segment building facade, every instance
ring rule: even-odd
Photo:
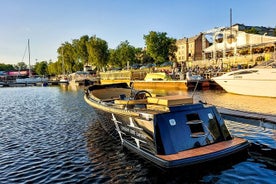
[[[202,51],[210,45],[209,41],[205,38],[203,33],[200,33],[200,34],[193,37],[187,38],[185,37],[176,41],[176,45],[178,49],[176,53],[175,53],[177,60],[178,63],[186,62],[191,61],[202,60],[203,58],[203,56]]]
[[[216,62],[227,62],[233,65],[240,63],[244,64],[253,65],[258,61],[262,61],[275,60],[275,50],[276,38],[273,34],[273,29],[271,28],[243,26],[245,25],[236,24],[229,28],[223,28],[215,31],[212,35],[213,44],[210,47],[203,49],[204,57],[203,55],[203,60],[211,60]],[[248,34],[248,30],[253,30],[259,34],[249,33]]]
[[[190,67],[198,65],[203,66],[217,65],[218,66],[227,66],[229,67],[238,65],[243,64],[249,67],[259,63],[259,62],[276,60],[276,28],[270,28],[259,26],[248,26],[241,24],[234,24],[233,26],[227,27],[216,27],[207,31],[201,33],[193,37],[187,38],[185,37],[176,41],[176,45],[178,49],[175,55],[178,63],[183,63],[187,66]]]

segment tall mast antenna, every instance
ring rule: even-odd
[[[230,8],[230,34],[232,38],[232,8]]]

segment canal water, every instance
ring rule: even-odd
[[[8,184],[15,183],[140,183],[272,183],[276,183],[276,134],[275,130],[255,126],[232,121],[226,121],[228,127],[233,135],[248,139],[252,143],[247,155],[231,157],[226,160],[221,160],[209,165],[201,165],[195,168],[191,168],[171,171],[163,170],[154,166],[140,157],[121,147],[120,142],[114,140],[106,134],[99,125],[101,118],[96,116],[94,110],[83,101],[83,89],[77,89],[66,86],[59,86],[55,87],[0,88],[0,183]],[[238,96],[212,91],[202,91],[195,94],[195,98],[218,105],[247,110],[276,114],[275,105],[275,99],[267,98],[242,99]],[[191,95],[192,91],[187,92],[173,91],[158,91],[158,93],[186,93]]]

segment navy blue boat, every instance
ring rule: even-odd
[[[152,95],[150,92],[144,90],[138,91],[132,89],[125,83],[120,83],[116,84],[93,85],[86,88],[84,98],[86,102],[96,110],[99,115],[101,124],[108,133],[121,141],[122,145],[133,151],[161,167],[170,168],[182,167],[210,161],[228,156],[246,149],[249,145],[248,141],[244,139],[236,137],[232,137],[225,124],[223,119],[217,111],[215,106],[208,106],[201,103],[194,103],[192,98],[184,96],[164,96],[160,97]]]

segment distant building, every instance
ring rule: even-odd
[[[176,41],[176,45],[178,49],[176,53],[177,62],[181,63],[182,62],[193,61],[198,60],[202,60],[202,52],[204,48],[209,47],[210,43],[209,42],[204,36],[201,32],[200,34],[193,37],[187,38],[185,38],[185,37]]]
[[[203,50],[204,54],[203,59],[206,60],[213,60],[217,61],[218,59],[223,60],[231,58],[236,62],[239,61],[239,56],[251,55],[251,58],[243,58],[243,61],[247,59],[253,62],[259,57],[264,57],[259,60],[269,60],[274,58],[275,53],[275,49],[276,37],[271,35],[275,34],[273,28],[268,28],[256,26],[247,26],[240,24],[236,24],[229,28],[223,28],[215,30],[212,35],[213,44],[209,47]],[[266,56],[258,55],[256,57],[252,57],[256,54],[263,54],[267,52]],[[254,33],[250,32],[256,32]]]
[[[235,24],[230,27],[216,27],[201,33],[193,37],[189,38],[185,37],[176,41],[176,45],[178,49],[175,55],[178,63],[183,63],[187,66],[191,67],[192,66],[199,65],[204,66],[209,65],[226,66],[228,67],[240,64],[243,64],[249,67],[254,65],[259,62],[263,61],[276,60],[276,28],[272,28],[260,26],[248,26],[241,24]]]

